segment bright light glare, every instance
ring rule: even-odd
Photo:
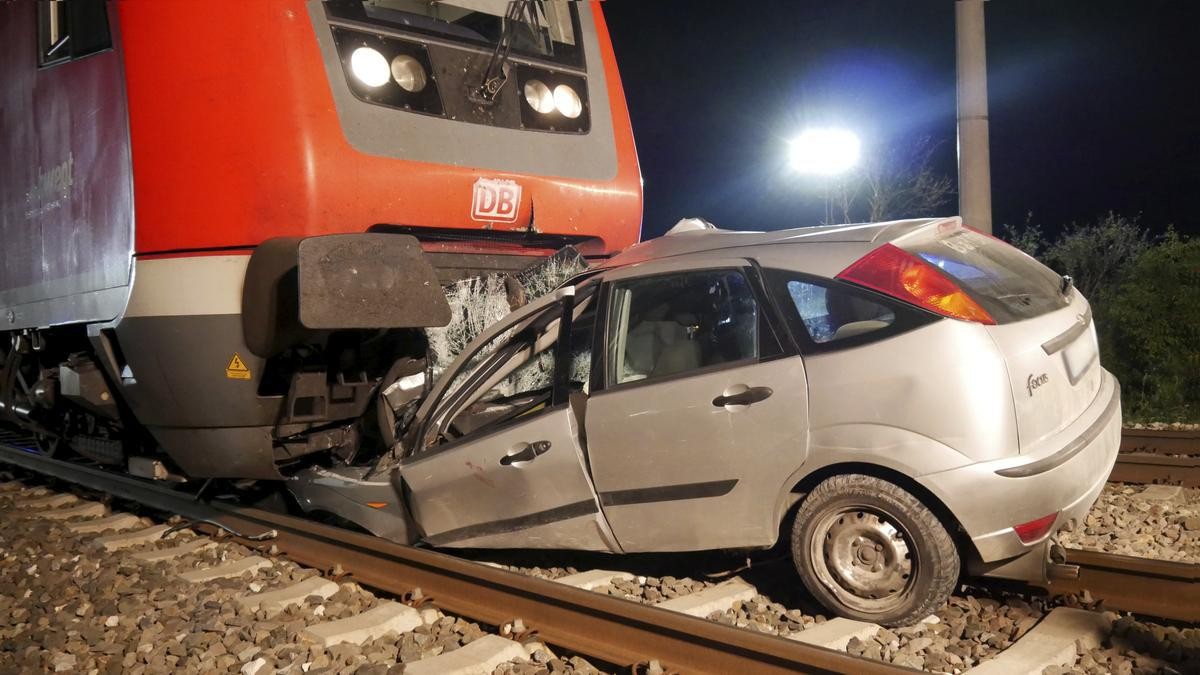
[[[391,71],[388,61],[381,53],[371,47],[360,47],[351,54],[351,70],[355,77],[368,87],[380,87],[391,79]]]
[[[528,103],[532,109],[541,114],[546,114],[554,111],[555,105],[553,93],[547,85],[541,81],[536,79],[532,79],[527,81],[524,87],[524,94]]]
[[[578,118],[582,111],[582,102],[577,92],[569,86],[564,84],[557,85],[553,92],[553,97],[555,105],[559,112],[564,116],[571,119]]]
[[[789,163],[794,170],[804,173],[826,175],[832,175],[844,172],[856,165],[859,158],[861,144],[856,134],[845,129],[829,128],[808,129],[791,141],[789,149]]]

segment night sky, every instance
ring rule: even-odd
[[[941,172],[956,177],[954,8],[952,0],[742,0],[609,0],[604,6],[629,105],[645,186],[644,238],[660,235],[682,216],[701,216],[729,229],[776,229],[820,223],[824,213],[822,191],[812,179],[787,171],[786,141],[808,125],[844,125],[863,136],[864,153],[877,144],[901,146],[925,135],[938,145],[933,164]],[[1140,217],[1143,224],[1160,232],[1169,222],[1182,232],[1200,233],[1200,2],[1139,0],[991,0],[986,9],[994,225],[1036,223],[1052,233],[1066,223],[1091,221],[1109,210]],[[945,215],[957,213],[956,195],[940,215]]]

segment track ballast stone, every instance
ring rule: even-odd
[[[381,600],[355,584],[345,582],[327,599],[315,594],[288,606],[248,608],[236,601],[245,594],[282,589],[320,574],[278,558],[270,568],[248,571],[241,576],[188,585],[177,580],[179,573],[245,560],[260,553],[226,540],[179,557],[149,562],[135,559],[131,555],[207,540],[185,529],[167,540],[151,540],[112,553],[93,543],[97,535],[72,532],[63,524],[14,509],[13,502],[34,492],[10,489],[0,492],[0,673],[129,673],[136,675],[225,672],[258,675],[317,673],[382,675],[402,672],[404,664],[453,651],[487,634],[479,624],[422,610],[432,621],[399,636],[393,633],[362,644],[341,644],[326,648],[303,637],[306,629],[326,621],[345,618],[379,605]],[[546,665],[515,671],[520,664],[502,664],[497,672],[551,673]],[[596,672],[567,661],[557,672]]]
[[[595,586],[592,591],[644,604],[654,605],[667,600],[685,596],[715,586],[715,582],[695,579],[687,577],[632,575],[629,579],[615,578],[609,583]],[[577,574],[581,571],[572,566],[558,567],[528,567],[500,565],[502,569],[547,580],[556,580]]]
[[[1177,497],[1166,500],[1140,498],[1143,494],[1157,486],[1108,483],[1082,523],[1071,530],[1060,531],[1059,540],[1065,547],[1194,564],[1200,563],[1200,488],[1182,488]]]
[[[1089,675],[1184,675],[1200,672],[1200,629],[1171,627],[1138,620],[1130,616],[1123,616],[1113,622],[1111,635],[1099,649],[1078,649],[1075,663],[1069,666],[1048,668],[1043,671],[1044,675],[1084,674]]]
[[[905,627],[880,630],[868,639],[851,638],[845,650],[850,654],[933,672],[962,673],[998,654],[1029,631],[1048,611],[1042,601],[1029,602],[1014,596],[997,599],[956,594],[927,620]],[[790,563],[754,567],[761,571],[753,580],[759,591],[753,598],[732,603],[730,607],[707,615],[709,620],[758,632],[794,638],[805,630],[827,623],[827,616],[805,611],[774,600],[772,594],[783,595],[786,589],[793,589],[800,583]],[[593,591],[654,605],[667,597],[680,597],[703,590],[720,582],[677,576],[640,576],[595,587]],[[581,569],[574,566],[501,566],[509,570],[541,578],[556,579],[579,573]],[[621,570],[621,565],[606,564],[605,569]]]

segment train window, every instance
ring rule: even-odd
[[[38,3],[39,66],[49,66],[80,58],[112,47],[106,0],[50,0]]]
[[[455,41],[493,48],[504,34],[512,4],[505,0],[334,0],[325,6],[334,17],[377,24],[409,32],[421,33]],[[508,36],[512,52],[525,56],[577,67],[583,66],[578,13],[575,3],[564,0],[538,0],[529,4],[532,12],[517,19]]]

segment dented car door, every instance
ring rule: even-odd
[[[555,376],[569,354],[557,348],[561,331],[573,323],[562,319],[590,309],[591,291],[575,302],[573,287],[561,290],[548,302],[538,301],[478,338],[442,376],[428,409],[417,413],[421,423],[417,450],[401,462],[398,471],[411,513],[431,545],[453,547],[505,547],[613,550],[614,544],[601,517],[598,500],[586,470],[581,439],[579,399],[573,408],[565,386],[569,379]]]

